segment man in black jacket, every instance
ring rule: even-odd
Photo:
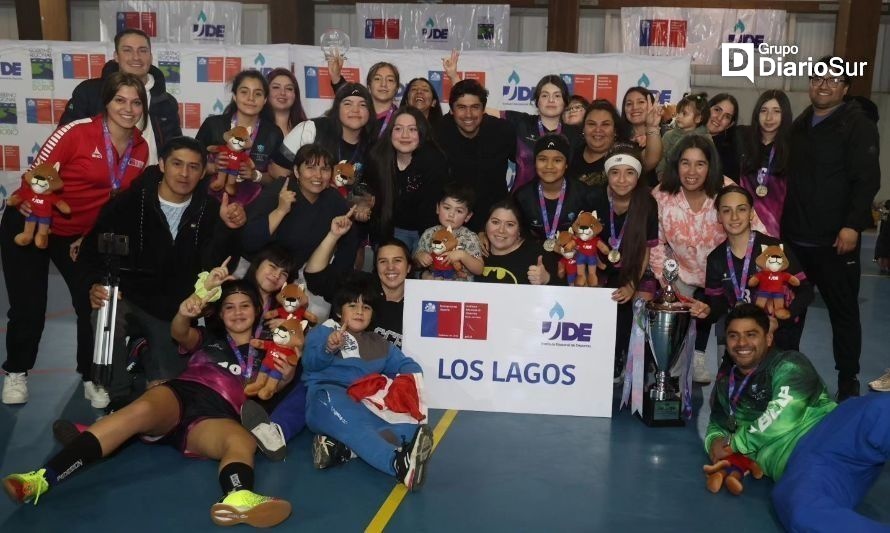
[[[224,195],[222,203],[207,194],[206,184],[201,182],[207,150],[190,136],[170,139],[161,150],[159,165],[148,167],[132,186],[107,204],[101,212],[96,225],[82,245],[80,259],[86,262],[92,276],[91,305],[97,310],[109,296],[101,281],[105,271],[102,257],[98,253],[98,235],[105,233],[128,236],[130,254],[121,258],[120,299],[118,303],[113,355],[113,375],[109,390],[112,409],[122,407],[130,397],[130,380],[126,370],[125,335],[144,336],[148,346],[142,357],[147,381],[156,382],[176,377],[185,367],[185,359],[180,356],[170,334],[170,323],[183,299],[193,292],[198,274],[221,264],[229,257],[237,259],[240,228],[247,222],[243,206],[228,203],[228,197]]]
[[[158,163],[158,152],[167,140],[182,135],[177,100],[166,91],[166,82],[162,72],[152,65],[151,43],[148,36],[139,29],[125,29],[115,36],[115,46],[114,59],[106,63],[103,69],[101,78],[86,79],[76,87],[59,122],[60,126],[78,119],[92,117],[104,111],[101,99],[101,89],[105,79],[117,70],[135,75],[144,82],[149,101],[143,104],[149,111],[144,117],[148,122],[143,129],[143,136],[148,143],[150,151],[148,165]]]
[[[880,186],[879,139],[876,124],[865,115],[857,102],[845,99],[850,83],[849,75],[833,67],[827,73],[810,77],[809,94],[812,104],[793,123],[790,142],[791,152],[786,200],[782,223],[782,239],[790,242],[808,277],[818,289],[828,309],[833,335],[833,349],[838,375],[838,402],[859,394],[858,376],[862,338],[858,299],[860,283],[860,233],[872,225],[871,212],[872,201]],[[839,58],[823,57],[816,65],[837,64]]]

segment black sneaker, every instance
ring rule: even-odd
[[[838,388],[836,398],[837,403],[840,403],[852,397],[860,397],[860,385],[857,377],[838,379]]]
[[[397,452],[394,464],[397,479],[405,485],[409,491],[414,491],[421,487],[425,479],[425,465],[432,452],[433,444],[433,438],[432,431],[428,425],[420,425],[410,444],[403,444],[402,449]]]
[[[271,422],[269,415],[261,405],[252,400],[248,400],[242,405],[241,418],[242,426],[253,435],[261,452],[272,461],[282,461],[286,456],[286,440],[280,427],[277,423]]]
[[[325,469],[329,467],[345,463],[357,456],[343,443],[325,435],[316,435],[313,439],[312,448],[313,463],[316,469]]]

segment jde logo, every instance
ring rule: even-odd
[[[15,77],[22,77],[22,64],[19,62],[0,62],[0,75],[4,76]]]
[[[503,95],[507,101],[516,102],[527,102],[532,99],[534,92],[534,87],[520,86],[520,78],[515,69],[508,78],[508,84],[503,86]]]
[[[549,335],[547,340],[556,341],[574,341],[586,343],[590,343],[592,335],[593,323],[576,323],[564,321],[565,312],[560,304],[557,301],[549,313],[551,320],[542,322],[542,334]]]
[[[650,89],[650,91],[656,98],[659,104],[666,104],[671,102],[672,90],[664,90]],[[637,86],[649,89],[651,82],[647,75],[643,73],[637,82]]]
[[[206,24],[207,20],[206,14],[202,10],[198,17],[198,23],[192,25],[192,30],[193,38],[207,40],[225,40],[225,25]]]
[[[728,35],[725,42],[734,43],[752,43],[757,46],[764,42],[765,35],[761,34],[754,34],[744,33],[746,28],[743,22],[739,19],[733,29],[734,33]]]
[[[422,29],[422,34],[425,39],[434,40],[448,40],[448,28],[435,28],[435,22],[431,16],[427,21]]]

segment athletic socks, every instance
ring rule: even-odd
[[[237,462],[233,462],[222,467],[219,474],[219,482],[224,495],[240,490],[247,490],[252,491],[254,487],[254,468],[244,463]]]
[[[79,435],[69,444],[47,462],[46,467],[46,479],[51,487],[63,481],[68,477],[85,466],[93,463],[102,458],[102,450],[98,439],[88,430]]]

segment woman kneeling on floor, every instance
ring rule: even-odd
[[[367,280],[351,280],[343,286],[333,302],[332,313],[339,321],[329,320],[309,332],[303,357],[303,379],[307,384],[307,426],[318,434],[313,441],[313,457],[316,468],[323,468],[348,461],[355,454],[377,469],[394,476],[410,490],[418,489],[424,482],[425,466],[433,447],[432,431],[424,422],[429,421],[422,398],[422,370],[419,364],[374,332],[368,330],[379,294]]]
[[[134,435],[142,435],[148,441],[161,441],[176,446],[188,455],[219,460],[219,480],[224,496],[211,507],[211,519],[218,525],[225,526],[244,523],[257,527],[270,527],[283,521],[291,514],[291,505],[286,501],[253,493],[254,477],[253,460],[256,447],[253,437],[239,424],[239,414],[244,401],[242,368],[250,365],[243,355],[252,352],[247,347],[261,310],[258,294],[252,283],[233,279],[222,284],[218,310],[219,328],[195,328],[190,324],[203,313],[207,300],[193,295],[182,302],[171,326],[171,334],[184,353],[190,354],[187,369],[177,378],[150,389],[133,403],[99,420],[67,445],[40,469],[26,474],[14,474],[3,478],[4,487],[12,499],[21,503],[38,500],[40,496],[84,467],[109,455]],[[292,373],[281,381],[286,384],[293,377]]]

